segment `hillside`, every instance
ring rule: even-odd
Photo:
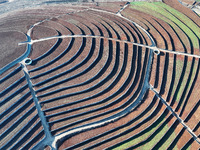
[[[37,150],[42,149],[60,149],[76,150],[83,149],[94,149],[98,150],[107,149],[123,150],[124,149],[152,150],[162,149],[183,149],[196,150],[200,148],[200,95],[198,91],[200,80],[200,28],[199,16],[189,8],[174,0],[164,0],[153,2],[138,1],[130,2],[121,1],[113,2],[90,2],[67,4],[40,5],[35,7],[17,10],[4,14],[0,19],[0,103],[0,118],[1,122],[0,133],[0,149],[4,150],[29,149]]]

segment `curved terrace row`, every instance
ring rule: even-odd
[[[26,63],[26,59],[15,65],[1,75],[0,84],[1,109],[0,113],[1,125],[0,145],[1,149],[37,149],[47,145],[51,147],[55,146],[59,149],[147,149],[186,149],[190,147],[194,149],[199,148],[200,126],[198,113],[200,103],[198,91],[199,73],[199,58],[179,54],[178,52],[199,55],[199,23],[194,21],[197,16],[189,17],[193,14],[189,11],[184,15],[177,11],[182,8],[181,4],[176,6],[176,10],[163,3],[152,3],[134,2],[121,12],[122,16],[101,10],[106,10],[102,2],[97,11],[95,6],[87,7],[73,7],[67,10],[58,11],[53,17],[49,8],[35,13],[33,18],[31,13],[27,11],[27,15],[33,19],[29,24],[19,23],[15,29],[25,33],[32,39],[28,41],[21,41],[20,45],[31,45],[31,52],[28,57],[30,64]],[[10,19],[0,22],[1,31],[14,30],[14,26],[10,25],[7,29],[3,26],[16,21],[11,14]],[[128,20],[123,15],[136,22],[146,29],[156,44],[155,48],[150,49],[154,44],[144,30]],[[167,51],[152,55],[156,47]],[[20,11],[19,15],[20,21],[27,20]],[[138,46],[134,43],[142,44],[144,46]],[[170,53],[171,50],[178,53]],[[56,145],[51,144],[57,141]]]

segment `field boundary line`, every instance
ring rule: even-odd
[[[159,95],[159,91],[158,93],[155,88],[150,84],[150,90],[152,90],[161,101],[173,115],[173,116],[177,118],[177,119],[183,126],[191,135],[198,144],[200,144],[200,140],[199,139],[197,135],[196,137],[196,135],[184,122],[176,113],[166,101],[166,100],[163,99],[165,98],[161,98],[163,97]]]
[[[118,42],[121,42],[129,44],[133,44],[133,45],[142,47],[147,48],[154,50],[155,54],[158,55],[161,53],[159,52],[169,53],[173,54],[186,56],[191,57],[200,58],[200,55],[191,54],[177,51],[170,50],[159,48],[155,46],[151,46],[142,44],[129,41],[117,39],[115,38],[106,37],[97,35],[63,35],[59,36],[55,36],[43,38],[29,41],[22,42],[18,43],[18,45],[29,44],[31,45],[38,42],[41,42],[54,39],[57,39],[62,38],[60,39],[69,38],[96,38],[110,40]]]

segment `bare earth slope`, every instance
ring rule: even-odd
[[[95,149],[99,150],[106,149],[186,149],[197,150],[200,146],[200,118],[199,114],[200,108],[200,95],[198,91],[200,79],[199,45],[199,17],[194,15],[188,8],[183,11],[184,6],[166,1],[163,2],[132,2],[86,3],[79,5],[45,6],[13,12],[0,18],[0,123],[0,149],[37,149]]]

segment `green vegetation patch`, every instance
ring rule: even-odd
[[[176,60],[176,67],[175,71],[176,69],[175,76],[175,81],[173,86],[172,95],[176,94],[175,93],[175,91],[176,89],[181,76],[182,71],[181,71],[183,68],[183,62],[184,64],[183,60],[178,60],[180,59]],[[180,96],[180,90],[178,93],[178,96]],[[177,98],[176,100],[178,101]]]
[[[150,2],[152,3],[144,2],[132,2],[132,8],[148,14],[150,14],[160,19],[161,19],[169,24],[173,27],[178,26],[192,41],[193,45],[195,48],[199,48],[200,29],[191,19],[186,16],[175,9],[161,2]]]
[[[180,88],[175,96],[175,98],[177,102],[179,101],[186,86],[187,80],[188,80],[191,69],[192,61],[188,61],[186,67],[186,69],[184,73],[184,77],[181,84]],[[183,64],[184,64],[183,60],[177,59],[176,62],[176,75],[174,84],[172,94],[173,95],[175,94],[175,90],[177,89],[178,82],[179,82],[182,71],[181,71],[183,68]],[[197,68],[197,64],[196,61],[195,61],[192,72],[191,80],[189,82],[189,86],[188,84],[187,90],[186,92],[188,93],[190,88],[191,88],[192,83],[195,77],[196,72]]]
[[[148,138],[155,132],[156,132],[155,136],[150,140],[152,141],[146,141],[140,148],[139,146],[139,150],[147,150],[153,148],[153,147],[163,136],[167,131],[169,128],[168,124],[164,125],[164,127],[160,130],[157,129],[160,127],[161,127],[165,120],[166,115],[164,114],[162,114],[158,120],[153,123],[150,127],[143,130],[141,134],[137,136],[133,139],[129,138],[131,139],[127,142],[121,145],[114,148],[113,150],[125,149],[137,144],[143,141]],[[170,135],[170,138],[166,139],[165,143],[160,147],[163,149],[167,149],[167,148],[175,138],[176,136],[174,132]],[[176,146],[175,149],[176,150],[178,150]],[[119,138],[123,138],[123,135],[122,137]],[[157,130],[159,131],[156,131]]]

